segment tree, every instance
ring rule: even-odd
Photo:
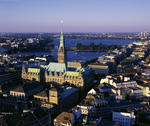
[[[77,43],[76,47],[79,51],[83,45],[81,44],[83,43]]]

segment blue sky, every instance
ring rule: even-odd
[[[64,21],[64,31],[67,32],[131,32],[150,31],[150,0],[0,0],[0,32],[60,32],[60,20],[63,19]]]

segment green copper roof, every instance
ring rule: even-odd
[[[40,73],[40,69],[38,68],[28,68],[28,72],[31,73]]]
[[[47,71],[52,72],[62,72],[66,71],[66,67],[65,63],[49,63],[48,67],[46,69]]]
[[[79,75],[79,72],[71,71],[66,71],[64,75],[67,76],[74,76],[75,77]]]

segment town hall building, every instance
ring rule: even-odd
[[[51,62],[47,65],[41,65],[37,67],[27,67],[23,66],[22,71],[22,79],[34,81],[40,82],[53,83],[62,84],[67,83],[71,85],[73,85],[77,87],[85,87],[91,82],[93,78],[92,79],[91,69],[87,68],[83,68],[81,64],[82,63],[76,62],[67,62],[67,55],[66,51],[64,38],[63,33],[61,30],[60,41],[60,43],[58,51],[58,62]]]

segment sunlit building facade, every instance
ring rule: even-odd
[[[26,67],[23,66],[22,71],[22,78],[26,80],[30,80],[33,81],[51,83],[62,84],[67,83],[71,85],[73,85],[77,87],[82,87],[86,86],[91,82],[93,78],[91,73],[92,73],[91,69],[87,68],[83,68],[82,66],[83,65],[78,62],[68,62],[67,64],[67,58],[65,46],[63,34],[63,32],[61,32],[59,49],[58,50],[58,62],[51,62],[47,65],[42,65],[38,67],[34,68]]]

